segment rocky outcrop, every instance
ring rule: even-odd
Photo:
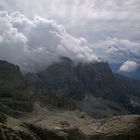
[[[4,124],[1,124],[0,122],[0,139],[3,140],[39,140],[37,136],[36,138],[31,132],[25,131],[25,129],[21,130],[23,129],[20,129],[16,128],[16,129]]]
[[[32,110],[32,97],[31,99],[32,93],[28,88],[23,79],[23,77],[18,66],[11,64],[5,61],[0,61],[0,103],[1,103],[7,106],[11,109],[11,114],[21,114],[23,112],[27,112]]]
[[[2,112],[0,112],[0,123],[5,123],[6,122],[6,118],[7,118],[5,114]]]
[[[9,114],[9,110],[8,107],[4,106],[5,105],[0,104],[0,123],[5,123],[7,121],[7,117],[6,114]]]
[[[67,128],[59,130],[55,129],[49,129],[37,126],[38,125],[30,124],[26,124],[26,125],[29,129],[31,131],[37,135],[41,140],[47,140],[45,139],[52,140],[85,140],[85,135],[77,128]]]

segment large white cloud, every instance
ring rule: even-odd
[[[128,60],[125,62],[124,62],[120,68],[120,71],[127,72],[132,72],[136,70],[138,70],[136,69],[140,66],[134,61]]]
[[[92,49],[89,48],[89,45],[87,41],[83,38],[76,38],[67,33],[62,25],[58,25],[54,20],[48,20],[48,19],[37,16],[32,19],[28,19],[27,17],[23,15],[18,12],[13,13],[9,15],[7,12],[2,12],[1,10],[0,15],[0,59],[7,60],[12,63],[17,64],[20,66],[23,71],[32,71],[42,69],[40,68],[45,67],[54,61],[59,60],[57,59],[61,56],[66,56],[76,61],[98,61],[98,57],[94,54]]]
[[[24,32],[26,38],[25,31],[29,29],[29,25],[25,24],[31,24],[32,20],[29,20],[37,14],[41,17],[46,17],[50,19],[54,19],[56,22],[64,25],[68,33],[72,34],[74,36],[78,37],[82,36],[92,44],[90,48],[95,50],[98,54],[106,60],[113,63],[118,63],[118,62],[122,63],[130,59],[140,63],[140,4],[140,0],[129,0],[125,1],[117,0],[69,0],[35,0],[31,1],[27,0],[22,1],[16,0],[0,0],[0,9],[4,9],[10,12],[19,11],[27,17],[20,17],[20,23],[23,19],[22,25],[18,23],[14,23],[20,32]],[[61,46],[57,47],[65,53],[65,49]],[[18,20],[18,17],[15,21]],[[71,39],[69,38],[67,41]],[[36,42],[33,43],[36,44]],[[79,56],[80,58],[80,53]]]
[[[133,39],[138,41],[140,38],[140,30],[139,32],[140,24],[140,1],[138,0],[126,0],[128,1],[122,0],[105,0],[107,1],[101,0],[47,0],[35,0],[31,1],[27,0],[22,1],[20,0],[1,0],[0,2],[1,8],[10,11],[16,11],[14,10],[20,11],[26,15],[27,16],[31,17],[35,15],[35,14],[39,15],[43,17],[47,17],[55,19],[58,23],[63,23],[66,28],[66,29],[72,33],[77,35],[81,34],[87,37],[91,41],[100,39],[104,39],[107,36],[122,38]]]

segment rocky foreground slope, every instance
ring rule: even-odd
[[[138,115],[132,115],[120,116],[112,117],[107,119],[99,120],[94,119],[88,116],[84,113],[77,111],[70,111],[54,110],[56,109],[49,110],[45,108],[39,108],[41,107],[37,108],[39,109],[19,119],[15,119],[8,118],[7,124],[0,124],[0,138],[3,140],[139,140],[140,138],[140,116]],[[13,124],[14,121],[14,126]]]

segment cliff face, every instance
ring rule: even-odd
[[[22,75],[18,66],[12,64],[5,61],[0,61],[0,88],[20,88],[24,87],[24,84]]]
[[[32,110],[32,106],[31,95],[32,93],[28,90],[26,85],[23,79],[23,77],[18,66],[16,66],[5,61],[0,61],[0,103],[1,103],[8,106],[11,113],[17,114],[24,112]]]
[[[81,100],[85,97],[85,93],[88,92],[92,93],[95,96],[102,96],[102,95],[97,93],[97,90],[101,90],[109,86],[113,80],[113,76],[112,72],[107,63],[99,62],[101,63],[90,63],[86,64],[80,63],[77,65],[74,64],[70,59],[66,58],[62,58],[61,57],[60,62],[56,63],[53,64],[46,69],[37,73],[38,74],[33,74],[31,73],[26,75],[25,78],[28,82],[29,83],[36,87],[40,89],[42,88],[46,88],[48,91],[53,92],[51,91],[57,92],[59,91],[69,95],[74,99],[77,100]],[[104,92],[103,90],[102,93]]]

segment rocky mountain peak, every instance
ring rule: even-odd
[[[10,87],[11,86],[15,87],[16,88],[22,86],[24,86],[23,77],[20,71],[20,68],[17,66],[13,64],[9,63],[6,61],[0,61],[0,81],[1,85],[2,85],[4,86],[0,86],[0,88],[2,88],[6,86]]]

